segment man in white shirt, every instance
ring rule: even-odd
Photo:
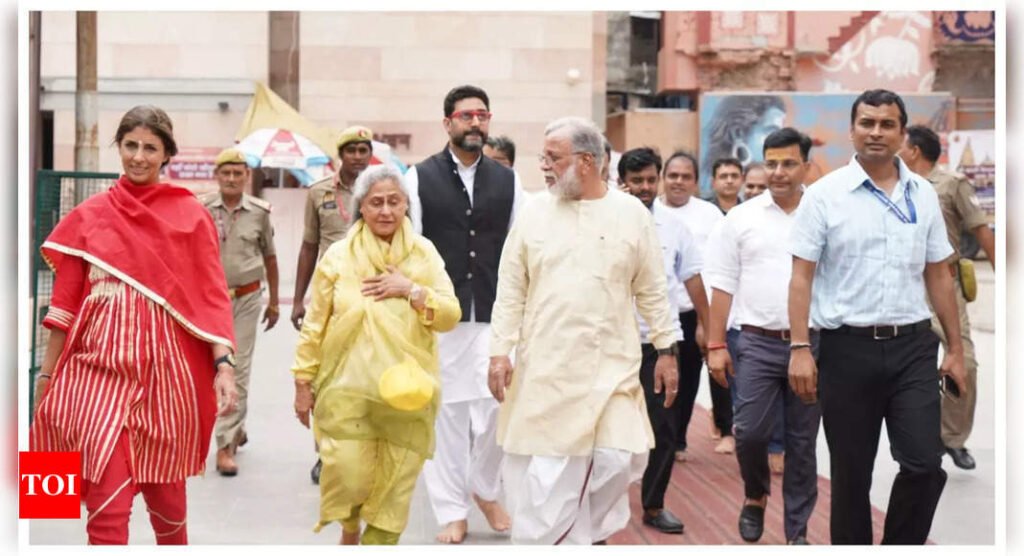
[[[671,349],[675,341],[674,315],[669,304],[664,265],[653,219],[641,202],[609,185],[600,176],[604,155],[601,133],[593,123],[579,118],[561,118],[546,127],[541,167],[550,191],[531,200],[517,217],[502,253],[497,295],[493,309],[489,387],[501,406],[497,440],[505,451],[504,484],[512,520],[511,541],[518,544],[600,544],[629,523],[629,483],[641,477],[654,441],[640,378],[641,352],[635,310],[650,324],[650,341],[659,352],[654,371],[654,392],[665,391],[664,407],[671,407],[677,392],[678,373]],[[515,371],[508,356],[516,349]]]
[[[723,219],[723,214],[717,206],[698,197],[699,168],[695,157],[686,151],[677,151],[667,159],[664,169],[664,194],[655,201],[655,211],[665,208],[681,217],[694,237],[701,252],[705,253],[708,236],[715,225]],[[675,457],[679,461],[685,461],[687,445],[686,435],[696,397],[699,389],[703,365],[702,352],[705,334],[703,325],[698,318],[694,303],[686,293],[682,293],[676,300],[679,307],[684,339],[679,345],[680,390],[679,397],[679,414],[681,419]],[[731,433],[732,419],[730,392],[709,380],[710,389],[713,401],[713,422],[714,430],[727,433],[716,448],[718,453],[727,453],[733,450]]]
[[[724,386],[727,373],[736,375],[735,431],[738,461],[746,495],[739,518],[739,533],[746,542],[755,542],[761,538],[771,479],[767,458],[769,444],[776,419],[775,405],[781,398],[785,408],[785,467],[783,483],[786,540],[791,544],[806,544],[807,523],[817,500],[816,442],[820,412],[817,402],[803,402],[788,385],[789,345],[788,288],[792,265],[785,241],[779,239],[789,237],[794,212],[802,199],[811,139],[791,127],[772,132],[765,140],[763,148],[770,193],[749,200],[733,209],[710,237],[705,275],[712,290],[708,364],[714,379]],[[741,331],[732,360],[726,346],[726,324],[731,312]],[[816,354],[817,334],[810,336]]]
[[[503,454],[495,439],[498,406],[487,387],[487,347],[501,250],[524,194],[518,174],[481,153],[486,143],[491,114],[487,92],[468,84],[452,89],[444,100],[444,126],[450,140],[441,151],[409,169],[405,177],[410,196],[410,216],[414,229],[430,239],[441,254],[462,308],[463,320],[453,331],[439,335],[438,348],[441,369],[442,403],[435,422],[437,448],[433,459],[427,461],[423,471],[429,499],[442,530],[436,535],[439,543],[461,543],[466,535],[468,511],[474,501],[495,531],[508,530],[510,518],[500,504],[500,469]]]
[[[697,313],[701,322],[706,322],[708,310],[704,286],[700,273],[702,262],[700,251],[683,221],[668,208],[655,209],[654,204],[659,188],[661,169],[661,157],[651,149],[646,147],[625,151],[619,160],[618,171],[620,183],[652,211],[661,248],[673,316],[679,312],[674,301],[685,294],[696,300]],[[647,410],[655,436],[655,448],[651,450],[641,486],[641,503],[644,510],[643,523],[664,533],[682,534],[684,525],[671,511],[664,508],[664,495],[671,476],[680,420],[678,413],[680,405],[678,401],[668,408],[664,407],[664,394],[654,393],[654,369],[658,353],[648,338],[648,326],[638,314],[642,356],[640,379],[644,388]],[[684,338],[680,328],[676,335],[677,344],[672,347],[673,354],[677,353],[678,345]]]

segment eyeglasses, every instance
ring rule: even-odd
[[[486,123],[492,118],[492,113],[484,110],[464,110],[462,111],[456,111],[451,114],[450,118],[454,120],[456,119],[462,122],[467,123],[471,122],[475,117],[480,123]]]
[[[785,171],[792,171],[798,168],[802,163],[798,160],[788,159],[783,161],[773,160],[764,162],[764,168],[770,172],[773,172],[781,166]]]
[[[567,156],[555,157],[542,154],[538,156],[538,160],[541,165],[545,165],[552,166]],[[593,158],[594,154],[586,151],[574,151],[566,156],[580,155],[589,155]]]

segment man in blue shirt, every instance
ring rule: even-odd
[[[796,213],[790,243],[793,265],[789,296],[791,334],[789,378],[793,391],[808,402],[819,397],[830,454],[832,482],[831,539],[833,544],[869,544],[873,541],[869,494],[882,422],[886,423],[891,452],[901,467],[892,487],[882,544],[923,544],[927,539],[934,513],[947,477],[940,464],[943,448],[940,436],[940,376],[966,393],[965,372],[953,283],[945,261],[952,254],[937,196],[928,182],[910,171],[896,155],[904,140],[907,113],[901,97],[887,90],[868,90],[855,99],[851,112],[851,137],[856,153],[849,164],[826,175],[808,189]],[[926,293],[950,342],[940,367],[937,358],[939,340],[930,329],[930,314]],[[808,315],[814,328],[821,328],[819,360],[815,362],[810,349]]]

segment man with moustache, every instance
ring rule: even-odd
[[[901,467],[891,489],[882,544],[925,544],[947,476],[941,467],[940,404],[939,379],[950,378],[963,396],[967,391],[957,307],[947,260],[952,253],[936,192],[927,181],[913,173],[896,154],[904,142],[907,114],[902,98],[890,91],[878,89],[863,92],[852,105],[850,135],[856,152],[849,164],[824,176],[806,191],[795,216],[789,247],[793,262],[789,293],[789,320],[791,327],[789,381],[795,393],[809,403],[819,394],[824,429],[830,452],[832,481],[831,538],[833,544],[872,544],[873,536],[869,493],[882,423],[886,424],[892,455]],[[940,366],[937,357],[939,340],[931,330],[929,299],[949,343]],[[808,320],[820,331],[819,358],[812,357]]]
[[[715,225],[724,217],[715,205],[698,197],[698,164],[694,155],[685,151],[676,151],[666,161],[663,173],[665,193],[655,201],[655,212],[664,209],[676,214],[684,221],[703,255],[705,251],[708,236]],[[704,325],[698,317],[695,303],[686,292],[681,292],[676,301],[680,311],[679,317],[683,332],[683,340],[679,345],[678,361],[680,378],[679,407],[680,424],[675,457],[677,461],[685,461],[687,445],[686,435],[700,383],[703,364]],[[729,392],[714,383],[711,390],[712,395],[728,400]],[[714,420],[716,427],[725,427],[725,422],[716,415]]]
[[[743,171],[743,200],[749,200],[759,195],[768,189],[768,175],[762,162],[750,162]]]
[[[239,470],[234,458],[237,448],[248,441],[244,420],[247,413],[247,398],[253,352],[261,308],[261,280],[265,277],[267,281],[269,301],[262,318],[268,331],[275,325],[279,317],[278,290],[279,279],[273,229],[270,219],[271,205],[264,200],[243,193],[252,176],[244,155],[232,147],[221,152],[216,159],[214,173],[220,191],[202,197],[202,202],[210,212],[218,230],[220,239],[220,254],[232,303],[233,320],[237,349],[235,353],[235,377],[238,394],[238,410],[231,414],[217,417],[215,435],[217,445],[216,470],[223,476],[235,476]]]
[[[740,536],[747,542],[757,542],[763,533],[765,508],[770,490],[769,443],[779,423],[776,407],[781,401],[786,416],[784,431],[785,461],[783,487],[785,536],[788,544],[807,544],[807,523],[817,500],[816,443],[820,412],[817,404],[801,401],[788,385],[789,341],[790,330],[787,304],[791,257],[780,238],[788,237],[804,188],[803,181],[809,166],[810,138],[790,127],[769,133],[762,146],[770,193],[745,201],[730,212],[711,235],[705,274],[712,291],[708,365],[717,383],[726,384],[726,375],[735,375],[735,430],[737,457],[746,492],[738,524]],[[741,332],[732,355],[726,346],[726,327],[731,313]],[[814,352],[817,348],[817,334],[811,334]]]
[[[525,206],[509,234],[501,260],[490,347],[489,387],[501,406],[498,440],[505,452],[504,480],[512,519],[511,542],[518,544],[604,544],[608,537],[625,527],[630,517],[628,485],[642,475],[654,441],[640,377],[641,349],[634,308],[650,327],[649,339],[658,353],[653,376],[653,393],[665,392],[663,407],[671,407],[677,392],[674,315],[669,303],[663,263],[653,218],[640,201],[601,180],[604,153],[602,135],[593,123],[579,118],[562,118],[547,125],[540,165],[551,195],[541,195]],[[508,355],[516,349],[516,369]]]
[[[304,299],[318,261],[330,245],[344,237],[353,220],[350,206],[353,186],[357,177],[369,164],[372,153],[372,130],[363,126],[353,126],[342,131],[337,141],[337,151],[341,164],[338,173],[313,183],[310,187],[305,208],[302,245],[298,257],[291,320],[296,330],[300,330],[305,313]],[[314,484],[319,484],[322,463],[319,458],[309,474]]]
[[[971,432],[976,402],[976,387],[978,366],[971,334],[971,329],[961,277],[961,230],[970,230],[988,257],[990,264],[995,268],[995,238],[987,223],[987,218],[976,197],[974,188],[965,176],[940,169],[936,165],[942,150],[940,139],[934,131],[923,125],[912,125],[907,128],[907,136],[898,154],[912,171],[928,180],[934,187],[938,195],[950,242],[956,252],[950,259],[950,271],[954,278],[964,355],[968,391],[958,397],[946,396],[942,398],[942,438],[945,449],[957,467],[968,470],[975,468],[975,460],[964,445]],[[942,342],[947,344],[939,322],[933,315],[932,326]]]
[[[501,251],[523,194],[517,173],[482,154],[491,118],[487,92],[468,84],[451,89],[443,101],[443,125],[450,139],[442,150],[410,169],[405,177],[411,200],[410,215],[414,228],[432,241],[443,258],[462,310],[462,321],[453,331],[439,335],[438,345],[442,384],[442,404],[435,423],[437,448],[433,459],[427,462],[423,471],[431,504],[442,529],[437,536],[439,543],[461,543],[466,535],[468,511],[474,501],[495,531],[505,531],[510,527],[508,515],[499,502],[502,452],[494,440],[498,407],[487,386],[488,345]]]
[[[732,158],[722,158],[714,161],[712,168],[712,194],[709,201],[725,214],[740,203],[739,193],[742,180],[742,166],[739,160]]]
[[[618,164],[619,181],[630,194],[638,198],[652,213],[660,245],[673,316],[679,313],[675,301],[684,295],[696,300],[695,307],[701,322],[706,322],[708,309],[704,286],[701,276],[702,256],[685,223],[668,208],[655,208],[654,204],[659,188],[661,169],[661,158],[652,148],[637,148],[623,153]],[[672,473],[674,452],[679,433],[678,429],[680,422],[678,401],[668,408],[664,407],[665,395],[654,391],[654,373],[658,353],[649,339],[649,328],[644,320],[638,315],[641,343],[640,379],[644,389],[647,412],[655,435],[655,448],[651,450],[641,485],[641,503],[644,510],[643,523],[664,533],[682,534],[684,525],[670,510],[664,508],[664,496]],[[677,344],[673,346],[673,352],[677,351],[678,343],[684,339],[680,328],[675,331]]]

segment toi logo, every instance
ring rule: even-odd
[[[19,452],[19,519],[79,519],[81,514],[81,455],[77,452]]]

